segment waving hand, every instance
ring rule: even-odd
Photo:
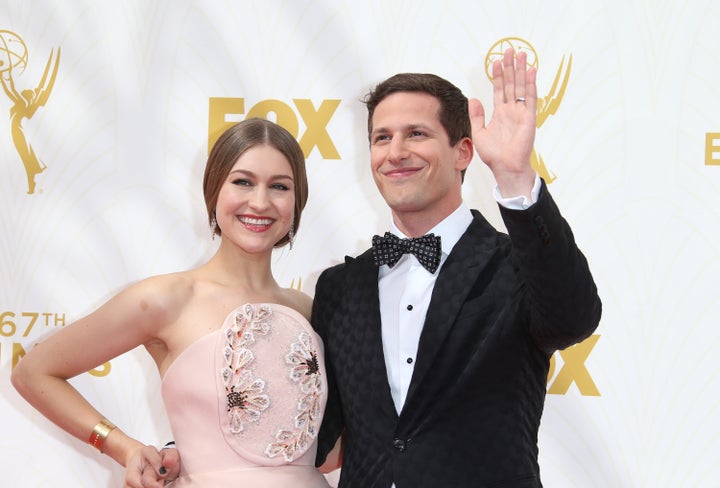
[[[521,51],[516,57],[513,49],[508,49],[505,53],[502,61],[496,60],[492,66],[493,80],[493,98],[494,108],[491,120],[486,124],[485,110],[481,102],[474,98],[469,101],[469,111],[472,127],[472,135],[473,143],[478,154],[494,175],[501,193],[505,197],[525,195],[529,197],[535,178],[535,172],[530,165],[536,130],[537,102],[536,69],[527,68],[527,54]]]

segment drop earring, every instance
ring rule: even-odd
[[[210,223],[211,238],[213,241],[216,235],[217,225],[217,224],[215,211],[213,211]]]
[[[288,233],[289,243],[289,250],[292,250],[295,236],[294,229],[294,218]]]

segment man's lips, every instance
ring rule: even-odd
[[[384,171],[384,176],[391,178],[400,178],[414,175],[422,169],[417,167],[407,167],[403,168],[398,168],[385,172]]]

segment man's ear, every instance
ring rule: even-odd
[[[469,137],[465,137],[456,143],[456,151],[457,155],[456,160],[456,169],[462,171],[466,170],[474,156],[474,147],[470,138]]]

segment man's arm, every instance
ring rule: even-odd
[[[536,70],[527,68],[527,54],[507,49],[502,60],[493,63],[493,98],[494,108],[492,118],[486,127],[483,105],[474,98],[469,103],[473,143],[480,157],[493,173],[502,198],[523,197],[534,204],[523,210],[514,210],[500,204],[500,211],[513,245],[513,258],[524,283],[524,301],[529,315],[530,333],[540,348],[549,352],[569,346],[589,336],[599,323],[601,312],[601,303],[586,260],[576,245],[570,227],[562,217],[543,181],[536,201],[532,192],[538,176],[530,164],[536,132],[537,110]]]
[[[328,397],[322,424],[318,436],[318,448],[316,460],[316,467],[324,464],[328,456],[336,445],[344,427],[341,405],[335,380],[334,367],[331,357],[333,353],[328,350],[329,334],[328,328],[331,327],[333,312],[338,308],[338,299],[335,294],[341,288],[334,278],[339,274],[336,268],[323,271],[318,280],[315,291],[311,321],[312,325],[323,341],[325,348],[325,363],[327,375]]]
[[[512,210],[500,206],[500,212],[512,242],[512,258],[524,284],[524,304],[528,310],[530,333],[539,347],[549,353],[569,346],[586,339],[596,328],[600,320],[602,305],[586,259],[576,244],[570,227],[561,214],[543,181],[537,202],[526,210]]]

